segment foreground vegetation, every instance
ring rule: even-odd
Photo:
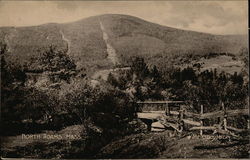
[[[69,126],[76,125],[81,125],[80,129],[84,131],[80,135],[82,144],[80,144],[88,147],[80,154],[86,157],[91,157],[96,154],[100,148],[116,137],[138,132],[138,129],[128,122],[135,120],[136,113],[135,106],[126,94],[108,84],[93,87],[90,80],[81,74],[81,70],[77,70],[73,60],[64,53],[51,47],[32,61],[35,65],[32,70],[28,70],[23,66],[9,62],[5,60],[6,53],[1,54],[1,101],[2,111],[1,136],[15,136],[21,134],[38,134],[48,130],[55,132],[59,131]],[[21,157],[30,155],[30,151],[24,151],[18,154],[13,154]],[[39,79],[39,77],[45,77],[45,79]],[[2,154],[7,156],[9,152]],[[65,140],[59,144],[64,144]]]

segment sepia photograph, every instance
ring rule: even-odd
[[[250,159],[249,75],[248,1],[244,0],[197,0],[121,1],[96,0],[92,1],[68,0],[60,1],[48,0],[40,1],[30,0],[26,1],[2,0],[0,4],[0,40],[1,76],[1,158],[30,159],[198,159]]]

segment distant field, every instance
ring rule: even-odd
[[[195,64],[201,64],[200,70],[201,72],[207,70],[212,70],[216,69],[218,72],[222,72],[223,71],[227,73],[233,74],[236,72],[240,72],[244,66],[244,62],[239,59],[234,58],[230,56],[222,55],[220,56],[219,56],[211,58],[205,58],[203,57],[197,60],[193,61],[190,63],[184,64],[180,66],[183,68],[188,67],[188,66],[192,67]]]

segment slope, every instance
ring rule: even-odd
[[[38,53],[50,45],[53,45],[69,54],[75,61],[79,69],[80,68],[84,68],[86,72],[92,75],[95,71],[100,70],[113,68],[115,64],[111,61],[107,51],[107,47],[111,46],[114,51],[115,49],[117,61],[121,62],[121,65],[128,65],[131,56],[139,55],[145,57],[147,62],[158,63],[163,60],[165,61],[171,56],[191,54],[198,54],[200,55],[212,52],[225,52],[235,54],[239,52],[240,48],[247,46],[247,37],[242,35],[229,35],[225,36],[202,33],[192,31],[188,31],[172,28],[148,22],[138,18],[126,15],[106,14],[107,15],[96,16],[70,23],[59,24],[53,23],[38,26],[24,27],[4,27],[0,28],[0,44],[6,44],[9,52],[7,56],[9,60],[15,61],[22,65],[30,61],[31,57],[36,57]],[[103,34],[102,26],[105,30],[105,34],[109,37],[106,41],[103,38]]]

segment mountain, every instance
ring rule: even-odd
[[[158,63],[159,60],[173,56],[181,56],[189,54],[194,54],[203,55],[209,53],[229,53],[237,55],[242,47],[247,47],[247,35],[215,35],[191,31],[177,29],[156,24],[132,16],[113,14],[107,14],[83,19],[75,22],[62,24],[52,23],[37,26],[23,27],[0,27],[0,44],[6,44],[8,51],[8,58],[21,64],[30,61],[32,57],[36,57],[38,52],[51,45],[55,46],[59,49],[65,50],[68,55],[74,59],[79,68],[85,68],[87,73],[92,73],[98,70],[109,69],[118,64],[122,65],[126,65],[130,57],[137,55],[145,57],[147,62]]]

